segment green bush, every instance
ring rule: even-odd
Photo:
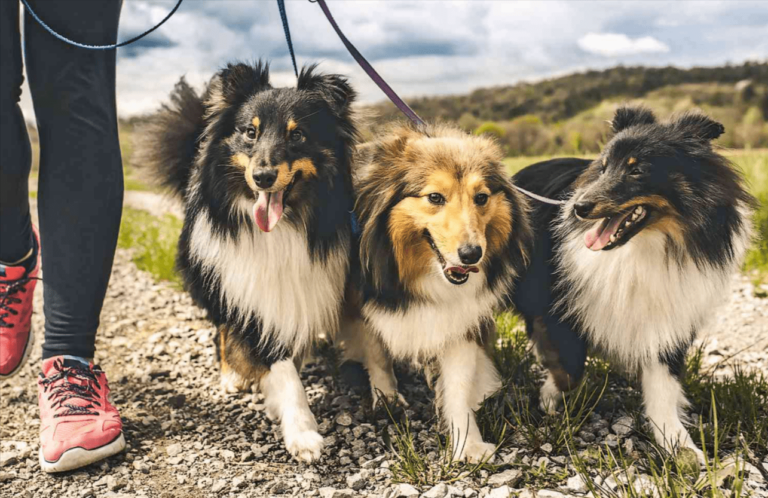
[[[477,135],[489,134],[499,138],[503,137],[505,135],[506,131],[502,126],[494,122],[486,122],[481,125],[475,129],[474,134]]]

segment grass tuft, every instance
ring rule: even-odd
[[[169,213],[162,217],[158,217],[144,211],[125,207],[123,213],[118,241],[118,246],[122,248],[133,249],[133,260],[139,269],[151,273],[156,279],[169,281],[181,287],[181,281],[175,270],[175,261],[177,249],[177,244],[182,225],[182,221]]]
[[[396,461],[390,468],[393,478],[393,482],[403,482],[418,486],[429,487],[441,482],[449,484],[465,478],[472,478],[478,476],[482,470],[494,471],[495,467],[486,461],[474,463],[467,463],[456,460],[450,436],[442,436],[436,432],[433,440],[428,440],[420,445],[417,443],[411,428],[410,420],[405,412],[401,417],[396,416],[390,406],[384,403],[385,408],[389,418],[392,423],[382,431],[382,437],[389,450],[395,455]]]
[[[695,441],[711,451],[719,450],[729,452],[744,449],[755,456],[753,464],[759,468],[759,460],[768,457],[768,379],[761,371],[747,371],[737,363],[732,366],[733,376],[714,378],[715,367],[707,370],[702,367],[703,348],[697,348],[687,360],[684,382],[685,390],[691,403],[690,415],[694,420],[699,419],[702,423],[703,435],[692,434]],[[715,419],[715,414],[719,414],[719,420]]]

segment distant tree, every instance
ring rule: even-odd
[[[479,126],[480,122],[474,115],[468,112],[464,112],[460,117],[457,122],[458,126],[467,131],[473,131]]]
[[[474,134],[479,135],[488,134],[500,138],[504,136],[506,132],[504,128],[497,123],[493,122],[485,122],[475,129]]]

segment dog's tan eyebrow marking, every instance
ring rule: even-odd
[[[257,116],[251,120],[253,126],[258,129],[260,126],[260,118]]]
[[[637,159],[634,157],[630,157],[627,162],[628,165],[632,165],[637,163]]]
[[[294,130],[298,127],[298,125],[295,120],[291,119],[290,119],[287,124],[287,131],[290,132]]]

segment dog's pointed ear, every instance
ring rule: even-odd
[[[722,135],[725,131],[724,125],[699,112],[687,112],[678,118],[674,123],[675,127],[679,129],[686,137],[708,140],[713,140]]]
[[[229,64],[218,72],[212,79],[209,89],[209,104],[215,108],[224,108],[238,105],[244,102],[249,97],[258,92],[271,88],[269,81],[269,64],[259,61],[251,65],[243,63]]]
[[[618,108],[611,122],[612,130],[616,133],[633,126],[647,124],[654,124],[656,119],[652,111],[644,107],[640,106],[632,107],[627,106]]]
[[[349,83],[347,79],[340,75],[332,74],[320,74],[316,72],[317,65],[313,65],[303,67],[298,79],[297,89],[315,93],[325,100],[335,115],[340,117],[346,115],[350,109],[357,95]]]

